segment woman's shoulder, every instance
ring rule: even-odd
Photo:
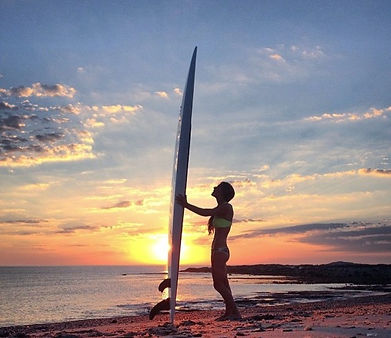
[[[228,219],[232,217],[233,211],[233,207],[229,202],[222,204],[217,207],[217,212],[215,216]]]

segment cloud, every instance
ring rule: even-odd
[[[8,103],[4,101],[0,101],[0,110],[16,110],[18,109],[16,105],[13,105]]]
[[[387,224],[376,224],[354,223],[343,231],[323,231],[310,233],[298,239],[298,241],[315,245],[329,246],[333,250],[349,251],[352,252],[366,253],[387,252],[391,253],[391,225]]]
[[[37,104],[26,99],[13,104],[0,100],[0,167],[27,167],[49,162],[78,161],[85,159],[93,159],[98,156],[93,152],[94,139],[96,129],[119,123],[128,123],[130,117],[143,108],[141,105],[124,105],[120,104],[97,106],[90,106],[79,103],[73,104],[45,106]],[[73,92],[69,88],[60,85],[50,86],[35,84],[31,87],[19,87],[18,89],[2,90],[2,93],[23,97],[30,95],[54,96],[67,95]]]
[[[391,112],[391,106],[389,107],[379,109],[375,108],[370,108],[367,112],[361,113],[354,113],[350,112],[344,113],[325,113],[318,115],[314,115],[306,118],[303,120],[316,122],[323,121],[341,122],[350,121],[356,121],[372,119],[381,118],[386,118],[388,117],[387,113]]]
[[[98,228],[95,227],[83,224],[78,224],[68,223],[70,224],[65,224],[58,227],[61,229],[55,232],[57,234],[67,234],[74,233],[79,230],[83,230],[94,231]]]
[[[58,133],[52,132],[54,133],[40,134],[35,135],[35,138],[40,141],[43,142],[54,142],[64,137],[64,134],[60,133]]]
[[[26,100],[16,105],[12,111],[0,110],[0,166],[16,167],[19,166],[32,166],[47,162],[68,161],[90,158],[96,158],[92,151],[92,146],[94,142],[92,135],[87,129],[83,129],[77,116],[68,114],[74,107],[69,106],[64,110],[57,106],[49,107],[45,107],[37,105]]]
[[[130,206],[131,204],[131,202],[129,201],[121,201],[111,206],[103,207],[102,208],[102,209],[106,209],[121,208],[126,208]]]
[[[32,184],[27,184],[20,186],[16,188],[16,191],[25,192],[30,192],[43,191],[47,190],[50,186],[50,184],[48,183],[36,183]]]
[[[348,226],[347,224],[343,223],[330,223],[328,224],[316,223],[314,224],[307,224],[290,226],[284,227],[264,229],[260,229],[248,232],[238,235],[230,237],[232,239],[245,238],[251,238],[258,237],[262,235],[266,235],[289,234],[301,234],[306,233],[312,231],[328,231],[334,229],[344,228]]]
[[[38,82],[33,83],[31,87],[24,86],[16,87],[12,87],[9,89],[0,88],[0,95],[8,96],[23,97],[37,96],[38,97],[50,97],[59,96],[64,97],[73,98],[76,93],[76,89],[66,85],[62,84],[56,84],[52,85],[42,84]]]
[[[41,223],[48,222],[47,220],[41,219],[0,219],[0,224],[39,224]]]
[[[315,59],[320,58],[325,56],[325,54],[323,50],[320,46],[315,46],[314,48],[308,49],[303,49],[296,46],[292,46],[291,49],[292,51],[300,53],[305,58]]]
[[[292,241],[327,247],[331,250],[337,250],[347,252],[391,252],[391,224],[387,222],[373,223],[354,222],[350,223],[328,223],[322,224],[320,223],[299,225],[275,228],[261,229],[251,231],[231,237],[231,241],[244,238],[256,238],[260,236],[290,236]]]
[[[121,112],[134,113],[139,110],[143,108],[142,107],[141,105],[129,106],[131,105],[118,105],[103,106],[101,107],[103,111],[108,113],[111,114],[115,114]]]
[[[60,111],[67,113],[71,113],[77,115],[79,115],[81,111],[81,105],[75,105],[70,104],[63,106],[59,107]]]
[[[131,206],[141,206],[144,204],[144,200],[142,199],[138,199],[140,200],[132,201],[134,202],[130,201],[127,200],[118,202],[110,206],[102,207],[101,209],[107,210],[119,208],[127,208]]]
[[[391,170],[389,169],[374,169],[369,168],[365,169],[359,169],[358,172],[359,174],[364,175],[370,175],[380,177],[390,176],[391,178]]]
[[[181,89],[179,88],[174,88],[173,90],[175,94],[180,96],[184,94],[183,93]]]
[[[277,61],[285,62],[285,60],[281,55],[277,54],[273,54],[269,55],[269,58]]]
[[[235,219],[234,218],[233,223],[256,223],[265,222],[265,220],[260,218],[259,219],[245,218],[243,219]]]
[[[156,91],[155,94],[156,95],[162,98],[168,99],[167,98],[169,97],[167,92],[163,91]]]

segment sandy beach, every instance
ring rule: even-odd
[[[177,313],[175,327],[171,326],[168,322],[168,313],[159,314],[152,322],[147,316],[135,316],[86,320],[49,324],[41,324],[0,328],[0,337],[97,337],[101,336],[120,337],[148,337],[159,336],[182,337],[234,337],[238,336],[263,337],[391,337],[391,294],[380,296],[361,297],[345,300],[331,300],[318,302],[272,306],[259,306],[241,307],[243,319],[239,321],[214,321],[221,313],[217,311],[183,311]]]

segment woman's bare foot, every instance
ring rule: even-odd
[[[225,316],[225,319],[224,320],[234,321],[238,321],[242,320],[242,318],[240,314],[238,313],[236,314],[232,314]]]
[[[227,314],[225,314],[215,319],[217,321],[225,321],[227,316]]]
[[[228,321],[241,320],[242,318],[239,312],[235,313],[228,313],[230,314],[225,313],[225,314],[217,318],[216,317],[216,321]]]

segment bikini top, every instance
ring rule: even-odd
[[[223,218],[215,217],[213,217],[213,219],[212,223],[215,228],[226,228],[231,226],[232,225],[232,221],[227,220]]]

